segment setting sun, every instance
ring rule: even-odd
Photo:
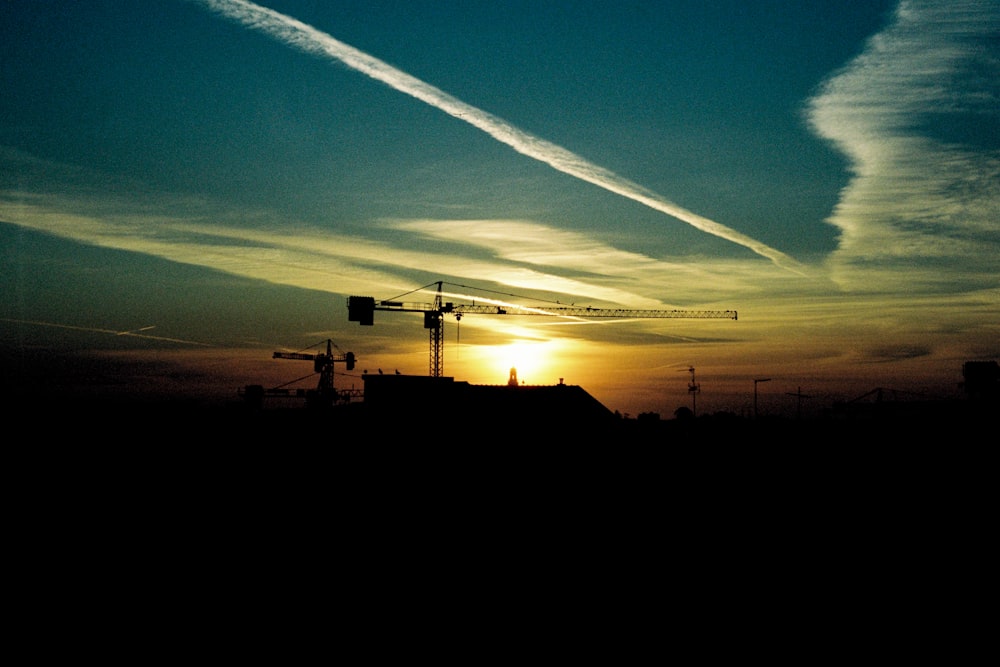
[[[555,340],[543,341],[517,340],[511,343],[492,347],[491,355],[497,374],[505,374],[509,376],[515,369],[517,381],[521,384],[552,384],[556,381],[551,377],[554,365],[554,357],[561,345],[561,341]]]
[[[573,341],[559,338],[545,339],[514,336],[509,343],[465,345],[459,351],[455,350],[448,374],[456,373],[471,380],[491,384],[507,384],[511,378],[512,370],[516,370],[516,380],[519,385],[555,385],[565,373],[564,365],[567,355],[572,355]]]

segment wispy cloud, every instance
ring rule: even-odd
[[[906,0],[900,4],[889,27],[868,41],[864,52],[826,83],[809,105],[809,119],[818,133],[835,144],[851,161],[852,178],[829,221],[841,230],[840,246],[830,261],[838,281],[859,289],[879,284],[874,271],[911,282],[900,269],[923,262],[921,280],[927,288],[953,278],[956,269],[976,283],[995,281],[1000,245],[1000,156],[995,139],[1000,128],[1000,72],[996,36],[1000,31],[1000,13],[994,0]]]
[[[767,275],[758,262],[691,261],[674,261],[622,250],[584,234],[526,220],[404,220],[391,223],[394,228],[423,236],[439,243],[454,243],[459,239],[464,246],[478,248],[499,261],[489,279],[509,286],[596,299],[610,303],[627,304],[640,308],[660,308],[664,306],[696,302],[705,296],[704,285],[712,285],[729,294],[753,291],[763,275]],[[795,284],[798,290],[808,289],[799,278],[783,271],[774,271],[770,279],[772,289],[779,289],[782,281]]]
[[[793,258],[742,233],[685,209],[646,189],[559,146],[523,131],[506,121],[456,98],[443,91],[296,19],[245,0],[198,0],[203,4],[223,15],[305,52],[332,59],[475,127],[524,155],[549,165],[557,170],[647,206],[684,222],[700,230],[745,247],[782,267],[800,274],[805,274],[805,268]]]
[[[802,286],[795,276],[774,266],[765,271],[758,260],[736,260],[726,263],[676,263],[620,250],[581,234],[527,221],[493,220],[398,220],[382,223],[405,235],[393,244],[286,221],[278,227],[225,224],[225,216],[197,210],[187,217],[137,214],[126,204],[103,199],[97,203],[54,195],[0,192],[0,215],[4,221],[82,243],[139,253],[283,285],[341,293],[367,294],[377,285],[379,293],[413,289],[412,275],[425,276],[430,266],[441,276],[476,276],[499,285],[548,293],[572,301],[589,300],[637,308],[689,307],[706,301],[705,284],[713,285],[713,294],[743,294],[756,291],[761,275],[770,274],[771,289],[783,282]],[[732,309],[732,303],[710,305]]]

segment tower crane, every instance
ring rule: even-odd
[[[320,374],[317,391],[321,400],[332,400],[336,395],[334,387],[334,364],[341,362],[345,364],[347,370],[354,370],[356,358],[353,352],[341,353],[337,355],[333,355],[333,348],[337,346],[329,338],[326,342],[326,352],[315,353],[289,352],[275,351],[272,358],[279,359],[306,360],[314,362],[314,372]]]
[[[737,319],[737,310],[640,310],[636,309],[565,306],[539,308],[501,303],[496,301],[479,304],[464,304],[443,301],[442,289],[443,281],[438,281],[407,293],[425,290],[436,285],[437,289],[432,303],[417,303],[394,300],[376,300],[369,296],[349,296],[347,302],[349,321],[356,321],[363,326],[372,326],[374,322],[374,311],[419,312],[424,314],[424,328],[429,329],[430,347],[430,376],[439,378],[443,373],[443,315],[452,314],[458,322],[466,314],[516,315],[536,315],[590,318],[660,318]]]

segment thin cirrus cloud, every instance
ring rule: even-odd
[[[530,134],[491,114],[458,99],[437,88],[296,19],[245,0],[198,0],[220,14],[261,32],[302,51],[330,58],[473,126],[524,155],[549,165],[556,170],[637,202],[682,221],[699,230],[745,247],[796,274],[805,275],[806,268],[789,256],[746,235],[681,207],[646,189],[559,146]]]
[[[709,281],[737,292],[751,291],[761,275],[760,263],[749,260],[734,261],[723,267],[674,264],[614,248],[581,234],[527,221],[495,220],[406,220],[381,223],[408,236],[448,240],[460,237],[467,246],[480,248],[478,255],[393,246],[379,241],[298,225],[292,234],[286,222],[279,231],[213,222],[209,224],[198,223],[199,216],[169,218],[162,216],[144,217],[133,212],[115,211],[113,203],[102,199],[99,212],[88,214],[88,202],[54,195],[20,193],[4,205],[5,219],[26,228],[92,245],[145,254],[180,263],[211,268],[235,275],[289,286],[326,291],[336,284],[338,292],[365,293],[376,283],[387,290],[413,288],[407,271],[423,273],[429,265],[448,275],[483,275],[500,284],[640,308],[660,308],[701,299],[697,286]],[[789,273],[773,266],[774,280],[790,279]],[[510,229],[518,230],[512,242]]]
[[[840,245],[829,261],[836,281],[857,289],[872,283],[873,271],[889,271],[902,278],[903,270],[922,260],[925,266],[915,269],[926,288],[956,279],[955,270],[973,281],[995,276],[1000,243],[997,233],[997,203],[1000,198],[1000,154],[997,150],[1000,66],[988,46],[1000,31],[994,1],[938,1],[902,1],[894,15],[892,24],[868,42],[865,51],[829,80],[809,103],[808,118],[816,132],[836,145],[850,160],[852,177],[829,221],[841,231]],[[945,263],[951,271],[927,272],[928,263]]]
[[[460,237],[464,245],[480,249],[503,262],[491,276],[497,282],[510,286],[597,299],[608,302],[657,309],[669,303],[700,302],[703,284],[713,284],[730,293],[746,293],[755,290],[763,275],[769,275],[771,289],[779,289],[782,282],[795,284],[798,291],[806,288],[793,274],[775,267],[766,272],[758,262],[744,260],[677,263],[615,248],[583,234],[525,220],[436,220],[407,220],[390,223],[393,228],[445,243]],[[557,276],[546,269],[562,271],[566,276]]]

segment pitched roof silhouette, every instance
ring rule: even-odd
[[[468,425],[513,424],[565,426],[598,425],[615,419],[614,413],[579,386],[563,384],[549,385],[475,385],[449,377],[402,375],[366,375],[364,393],[365,412],[372,416],[400,419],[428,419],[440,424]]]

